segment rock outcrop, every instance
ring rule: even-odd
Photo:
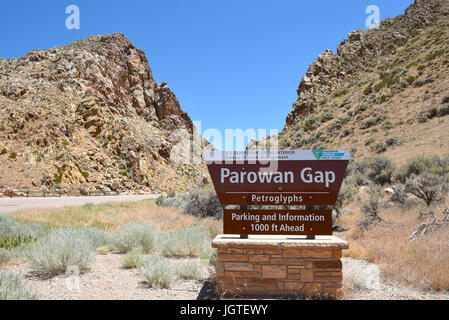
[[[249,144],[248,149],[265,148],[265,143],[278,144],[280,149],[349,149],[356,160],[379,155],[387,157],[399,164],[403,163],[407,158],[422,154],[430,155],[449,152],[449,45],[449,0],[417,0],[406,9],[405,13],[394,18],[387,18],[374,29],[353,31],[339,44],[335,53],[330,50],[323,52],[310,66],[300,82],[297,92],[298,97],[287,117],[285,126],[274,141],[273,137]]]
[[[393,54],[406,43],[408,39],[416,35],[421,29],[435,21],[440,15],[440,11],[445,0],[416,0],[414,4],[410,5],[404,14],[394,18],[389,18],[381,22],[378,28],[369,30],[358,30],[348,33],[348,38],[343,40],[337,48],[337,54],[328,49],[322,53],[310,66],[302,79],[298,89],[298,99],[293,103],[293,107],[286,120],[287,128],[296,122],[298,116],[310,114],[319,102],[326,98],[331,92],[337,88],[350,76],[365,68],[367,63],[371,62],[374,58]]]
[[[120,33],[108,35],[97,35],[74,42],[66,46],[45,50],[35,50],[22,57],[8,60],[0,59],[0,147],[3,151],[0,160],[0,187],[35,189],[41,187],[50,188],[87,188],[92,190],[147,191],[187,190],[204,182],[207,176],[200,152],[192,153],[192,141],[204,143],[196,131],[188,114],[181,109],[179,101],[166,83],[158,84],[154,79],[145,54]],[[183,160],[179,161],[178,154],[183,154]]]

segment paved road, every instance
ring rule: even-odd
[[[96,204],[110,202],[124,202],[139,201],[147,199],[155,199],[160,195],[149,195],[130,195],[108,196],[75,197],[47,198],[0,198],[0,213],[8,213],[25,210],[32,209],[57,208],[68,206],[80,206],[87,203]]]

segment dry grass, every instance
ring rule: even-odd
[[[90,226],[109,231],[113,231],[118,227],[133,222],[139,222],[151,221],[159,230],[170,231],[186,226],[195,225],[201,225],[207,227],[215,234],[222,232],[222,223],[212,218],[201,219],[184,213],[178,209],[161,207],[156,204],[154,200],[145,200],[137,202],[109,203],[95,205],[89,204],[79,207],[67,207],[56,209],[30,210],[10,214],[14,219],[23,223],[35,223],[55,227],[65,225]]]
[[[348,257],[357,258],[376,263],[380,267],[383,277],[396,280],[425,289],[440,290],[449,290],[449,226],[443,227],[415,241],[407,239],[417,228],[422,222],[417,219],[418,215],[417,210],[403,210],[395,208],[381,210],[380,216],[388,222],[376,225],[366,231],[357,227],[357,221],[361,214],[358,208],[342,217],[342,224],[350,230],[339,235],[350,243],[350,249],[344,251],[344,255]]]

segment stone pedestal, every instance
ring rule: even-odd
[[[317,236],[315,240],[308,240],[304,237],[298,236],[251,236],[247,239],[240,239],[238,235],[219,235],[212,241],[212,246],[218,250],[218,256],[216,268],[216,290],[218,294],[270,296],[315,296],[333,298],[338,298],[342,296],[342,250],[348,248],[348,243],[334,236]]]

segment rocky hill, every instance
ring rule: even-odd
[[[207,176],[205,167],[201,166],[201,152],[192,153],[188,137],[193,136],[197,145],[203,142],[196,131],[189,116],[182,110],[176,97],[166,83],[158,84],[154,79],[145,54],[137,48],[122,34],[92,36],[61,47],[45,50],[35,50],[22,57],[8,60],[0,59],[0,188],[29,189],[68,189],[82,188],[86,190],[153,191],[186,190],[203,183]]]
[[[330,50],[323,52],[309,67],[298,88],[298,98],[286,120],[286,126],[279,136],[280,149],[297,149],[348,148],[358,159],[380,153],[399,163],[414,155],[443,153],[449,151],[449,0],[416,0],[403,15],[382,21],[378,28],[369,30],[359,30],[348,33],[348,38],[342,41],[335,53]],[[260,149],[264,143],[259,143]],[[255,148],[254,144],[248,148]]]

